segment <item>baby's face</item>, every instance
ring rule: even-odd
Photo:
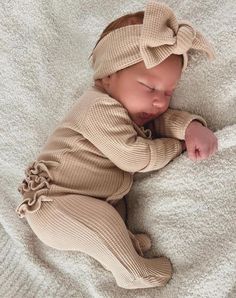
[[[107,93],[118,101],[126,108],[131,118],[137,125],[141,126],[153,119],[156,118],[168,109],[171,97],[177,84],[181,77],[182,69],[182,57],[178,55],[171,55],[160,64],[150,69],[146,69],[145,65],[143,61],[119,71],[97,82],[96,85],[104,88]]]

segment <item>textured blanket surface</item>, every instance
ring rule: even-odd
[[[67,1],[57,0],[2,0],[0,4],[0,139],[0,187],[1,192],[0,211],[0,297],[149,297],[172,298],[236,298],[236,160],[236,106],[235,102],[236,88],[236,2],[232,0],[193,0],[183,1],[173,0],[165,1],[176,13],[178,19],[187,19],[206,36],[215,49],[216,59],[211,62],[198,53],[190,51],[189,65],[180,82],[171,103],[171,107],[199,114],[205,118],[209,128],[215,132],[219,141],[219,150],[213,157],[200,162],[192,162],[187,156],[186,152],[159,171],[135,175],[135,181],[132,189],[128,196],[129,229],[135,232],[147,232],[152,240],[152,248],[145,256],[150,257],[164,255],[170,258],[173,264],[174,276],[165,288],[130,290],[119,288],[110,272],[106,271],[97,261],[82,253],[74,251],[61,251],[48,247],[35,236],[25,219],[18,219],[15,209],[21,199],[17,188],[23,177],[26,165],[35,158],[51,132],[81,94],[92,82],[92,70],[89,65],[88,58],[103,29],[116,18],[124,14],[144,9],[146,1],[110,0],[73,0]]]

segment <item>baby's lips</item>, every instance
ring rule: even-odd
[[[145,112],[141,114],[141,117],[145,119],[146,119],[150,118],[154,116],[154,114],[145,113]]]

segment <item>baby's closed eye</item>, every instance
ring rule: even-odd
[[[152,92],[158,91],[159,90],[151,86],[145,84],[141,82],[139,82],[140,84],[144,86],[144,87],[147,91]],[[165,96],[171,97],[173,94],[174,90],[170,91],[166,91],[165,93]]]

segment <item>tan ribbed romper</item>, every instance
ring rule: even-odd
[[[150,130],[138,127],[131,119],[126,109],[112,97],[93,86],[83,93],[63,120],[57,125],[36,159],[25,170],[26,176],[19,188],[24,200],[20,204],[17,209],[19,216],[25,217],[33,231],[42,242],[51,247],[61,250],[74,250],[86,253],[98,261],[108,270],[112,273],[118,286],[129,289],[154,287],[164,285],[170,279],[172,272],[169,260],[165,257],[148,259],[144,257],[134,244],[132,240],[133,235],[127,228],[121,214],[114,207],[129,191],[133,182],[133,176],[135,172],[146,172],[162,168],[170,161],[181,153],[181,142],[177,139],[184,139],[184,133],[187,126],[194,118],[206,125],[205,121],[199,116],[180,111],[169,109],[153,122],[158,135],[166,137],[153,139]]]

